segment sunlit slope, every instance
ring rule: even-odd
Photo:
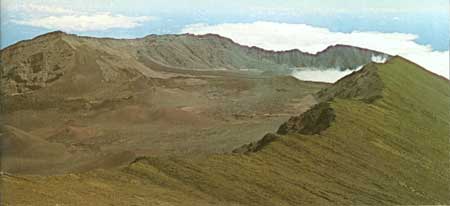
[[[124,169],[112,171],[104,170],[81,174],[53,177],[19,177],[3,176],[4,184],[4,200],[8,203],[42,204],[97,205],[147,205],[151,204],[170,205],[352,205],[367,204],[371,205],[450,204],[449,173],[449,158],[450,84],[447,80],[431,74],[403,58],[395,57],[385,64],[371,64],[366,69],[376,70],[369,75],[376,74],[383,85],[378,94],[379,98],[367,100],[360,95],[347,95],[345,99],[337,96],[330,101],[330,106],[335,116],[329,127],[312,135],[305,135],[294,127],[285,135],[277,135],[256,152],[251,152],[201,157],[177,158],[140,158]],[[341,83],[336,91],[343,89],[353,89],[355,94],[361,94],[358,88],[346,88],[341,85],[353,85]],[[353,77],[341,81],[356,81]]]

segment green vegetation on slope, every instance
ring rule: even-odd
[[[120,170],[109,171],[101,170],[82,174],[51,177],[24,176],[26,177],[3,176],[4,186],[4,202],[14,204],[29,204],[110,205],[257,205],[356,205],[365,204],[374,205],[411,204],[450,204],[449,173],[449,125],[450,85],[448,81],[430,74],[412,63],[400,57],[395,57],[385,64],[374,64],[383,83],[382,97],[370,103],[352,98],[344,99],[337,97],[329,103],[335,114],[335,118],[328,129],[314,135],[290,134],[277,138],[256,152],[241,154],[213,155],[204,157],[176,158],[139,158],[129,166]]]

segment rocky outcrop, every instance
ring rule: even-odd
[[[384,87],[384,84],[379,74],[378,67],[381,64],[375,63],[369,63],[360,70],[353,73],[341,79],[330,87],[323,89],[316,94],[316,98],[320,102],[305,112],[298,116],[291,117],[291,118],[280,126],[276,134],[269,134],[257,142],[248,144],[236,149],[235,152],[241,153],[254,152],[259,150],[263,147],[279,137],[278,135],[298,134],[309,135],[319,134],[330,127],[336,116],[333,108],[331,107],[330,102],[335,98],[350,99],[362,101],[370,103],[382,97],[382,91]]]
[[[298,116],[291,117],[288,121],[282,124],[278,129],[277,134],[285,135],[290,133],[294,133],[309,135],[319,134],[322,131],[328,128],[335,119],[335,115],[334,111],[327,102],[323,102],[316,105],[307,111]]]
[[[251,142],[253,143],[246,144],[238,148],[233,150],[233,153],[243,153],[256,152],[260,150],[267,145],[272,142],[281,137],[276,134],[271,133],[267,133],[263,138],[256,142]]]
[[[44,87],[60,78],[64,73],[66,69],[72,66],[75,60],[75,51],[65,42],[61,38],[62,33],[51,33],[29,41],[21,42],[5,49],[1,51],[1,67],[0,71],[1,83],[1,88],[0,93],[10,95],[24,93]]]
[[[305,112],[298,116],[294,116],[280,126],[276,133],[278,134],[267,134],[259,141],[242,146],[234,150],[235,153],[242,153],[255,152],[280,137],[279,135],[297,134],[310,135],[320,134],[323,131],[330,127],[336,116],[334,111],[329,102],[335,98],[354,99],[370,103],[382,97],[383,83],[378,73],[378,69],[376,63],[370,63],[362,68],[362,69],[351,74],[334,83],[333,86],[323,89],[316,94],[316,97],[320,102]]]
[[[244,153],[256,152],[260,150],[272,142],[275,141],[281,137],[280,135],[294,134],[298,134],[311,135],[318,134],[323,131],[330,127],[331,123],[335,120],[335,115],[334,111],[327,102],[323,102],[316,105],[310,109],[298,116],[291,117],[288,121],[282,124],[279,128],[276,134],[270,133],[266,134],[263,138],[256,142],[249,143],[242,146],[233,150],[233,153]]]
[[[370,103],[382,97],[383,83],[378,73],[377,63],[370,63],[362,68],[362,69],[351,74],[341,79],[330,87],[323,89],[316,94],[316,96],[321,103],[316,105],[299,116],[291,117],[288,121],[281,125],[277,132],[279,134],[283,135],[291,133],[295,133],[309,135],[319,134],[322,131],[328,128],[335,118],[335,114],[333,108],[331,108],[329,101],[335,98],[352,99],[359,100]]]

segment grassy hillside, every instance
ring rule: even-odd
[[[376,69],[383,86],[379,97],[369,103],[358,96],[347,95],[344,99],[338,95],[329,102],[335,117],[329,128],[312,135],[306,135],[293,131],[274,140],[256,152],[177,158],[157,158],[147,157],[138,159],[127,167],[119,170],[99,170],[87,173],[48,177],[3,175],[3,202],[13,204],[26,204],[49,205],[55,204],[82,205],[322,205],[331,204],[335,205],[450,204],[449,173],[450,93],[449,81],[433,75],[414,64],[400,57],[395,57],[385,64],[374,64],[364,69]],[[342,81],[355,81],[353,78]],[[338,89],[356,89],[342,87]]]

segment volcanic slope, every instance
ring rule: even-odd
[[[450,204],[449,177],[449,126],[450,84],[448,80],[430,73],[411,62],[400,57],[394,57],[385,64],[371,64],[343,79],[321,95],[330,101],[320,103],[298,117],[294,117],[281,126],[277,134],[268,134],[261,141],[243,147],[230,154],[218,154],[186,158],[178,157],[143,157],[137,159],[127,167],[115,170],[102,170],[58,176],[18,176],[3,174],[3,203],[14,205],[26,204],[45,205],[63,204],[70,205],[331,205],[413,205]],[[372,91],[360,81],[373,80],[376,91]]]
[[[262,71],[267,71],[282,72],[286,69],[295,67],[300,68],[306,67],[325,70],[328,69],[355,69],[360,66],[371,62],[373,57],[378,57],[389,58],[389,55],[375,51],[346,45],[336,45],[330,46],[324,50],[315,54],[306,53],[296,49],[285,51],[272,51],[266,50],[256,47],[249,47],[240,45],[227,38],[213,34],[199,35],[184,34],[180,35],[151,35],[146,37],[141,40],[146,47],[137,51],[142,58],[149,58],[162,64],[180,68],[188,68],[200,70],[223,69],[231,70],[250,69]]]
[[[314,67],[318,69],[353,68],[370,62],[373,56],[386,55],[375,51],[342,45],[332,46],[315,55],[296,50],[277,52],[239,45],[231,40],[217,35],[152,35],[137,39],[117,39],[82,37],[61,32],[52,32],[13,45],[1,50],[0,91],[2,135],[2,147],[9,150],[2,155],[2,171],[20,174],[49,174],[86,171],[95,168],[108,168],[129,163],[137,156],[159,156],[230,152],[237,146],[259,139],[262,135],[275,129],[292,115],[301,113],[317,102],[312,94],[330,85],[326,84],[300,81],[287,75],[290,67]],[[46,150],[53,151],[54,155],[32,155]],[[30,142],[27,147],[22,147],[22,142]],[[40,143],[35,148],[33,142]]]
[[[61,32],[51,32],[32,39],[20,42],[6,48],[1,51],[2,68],[1,72],[2,94],[20,94],[49,86],[63,80],[73,83],[59,89],[63,92],[74,93],[86,92],[88,85],[91,92],[108,83],[130,80],[140,75],[155,78],[168,78],[172,76],[166,72],[182,72],[173,69],[189,70],[184,74],[199,74],[191,71],[218,70],[250,70],[258,72],[270,71],[276,73],[286,73],[286,69],[297,67],[306,67],[318,69],[355,69],[360,66],[371,62],[373,56],[382,56],[389,59],[389,55],[366,49],[343,45],[337,45],[331,46],[316,54],[310,54],[296,50],[282,51],[278,52],[265,50],[255,47],[249,47],[240,45],[227,38],[212,34],[204,35],[192,35],[188,34],[172,35],[150,35],[146,37],[137,39],[118,39],[82,37]],[[71,75],[75,70],[77,74],[77,79]],[[92,82],[97,82],[94,88]]]
[[[218,36],[169,35],[126,40],[102,38],[81,37],[60,32],[53,32],[11,46],[1,51],[0,112],[2,155],[2,171],[18,174],[55,174],[86,171],[96,168],[108,168],[126,165],[139,156],[162,156],[229,152],[238,146],[258,139],[266,133],[274,130],[291,115],[303,112],[317,102],[312,95],[329,84],[300,81],[290,76],[264,75],[259,72],[228,70],[218,71],[213,68],[198,70],[189,67],[180,68],[158,63],[150,59],[159,59],[157,54],[148,55],[145,51],[189,40],[193,42],[183,47],[198,50],[207,44],[212,53],[229,51],[221,47],[212,47],[226,42],[235,48],[245,48]],[[184,54],[184,50],[172,49],[177,52],[173,58],[180,58],[188,63],[191,54]],[[158,47],[147,41],[160,38]]]

